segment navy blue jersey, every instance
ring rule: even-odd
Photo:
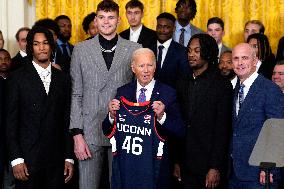
[[[112,132],[108,137],[112,145],[113,158],[112,171],[112,189],[155,189],[160,168],[160,162],[163,156],[164,139],[160,137],[155,126],[156,117],[151,106],[150,101],[142,103],[135,103],[127,101],[123,96],[120,100],[121,101],[120,108],[117,112],[114,126]]]

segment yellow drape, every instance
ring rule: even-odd
[[[217,16],[223,19],[225,23],[225,30],[224,43],[231,47],[232,47],[238,43],[243,41],[243,30],[245,22],[252,19],[260,19],[264,24],[266,29],[265,34],[268,35],[273,51],[276,52],[278,41],[282,35],[284,35],[284,0],[196,0],[197,6],[197,14],[193,22],[193,24],[205,30],[207,21],[210,17]],[[74,43],[81,41],[87,37],[82,28],[82,21],[85,16],[91,12],[96,10],[96,5],[102,0],[36,0],[36,17],[37,19],[49,17],[50,18],[54,18],[59,15],[62,14],[68,15],[71,19],[73,25],[71,42]],[[175,15],[174,10],[177,0],[141,0],[144,4],[145,8],[145,12],[143,20],[143,23],[150,28],[155,29],[156,21],[156,16],[160,13],[166,11]],[[129,27],[125,16],[125,5],[129,0],[114,0],[120,5],[120,10],[121,22],[117,31],[121,31]]]

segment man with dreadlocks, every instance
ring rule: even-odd
[[[180,103],[183,118],[187,126],[187,130],[185,139],[182,143],[180,153],[180,163],[175,165],[175,170],[174,174],[183,182],[185,188],[222,188],[224,184],[224,179],[226,167],[227,152],[229,140],[231,124],[232,92],[232,87],[229,81],[224,79],[218,72],[217,68],[213,65],[218,62],[218,47],[216,41],[212,37],[207,34],[197,34],[192,36],[187,47],[188,49],[188,62],[194,73],[179,79],[177,89],[178,99]]]

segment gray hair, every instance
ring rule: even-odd
[[[152,60],[154,64],[156,64],[156,60],[154,52],[150,49],[148,48],[140,48],[136,50],[135,50],[132,55],[131,62],[131,64],[134,64],[135,60],[135,59],[137,56],[143,54],[141,55],[148,53],[148,54],[152,54],[152,58],[153,58]]]

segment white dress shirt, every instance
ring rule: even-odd
[[[258,72],[259,69],[262,63],[259,59],[256,65],[256,71]]]
[[[231,81],[231,83],[233,87],[234,90],[235,87],[238,79],[236,75]]]
[[[244,101],[248,93],[251,86],[255,80],[258,76],[259,75],[256,70],[252,75],[243,82],[244,86],[243,91],[244,97]],[[238,116],[239,108],[239,95],[237,98],[236,107],[236,112]]]
[[[46,92],[47,94],[49,93],[49,89],[51,81],[51,65],[50,63],[46,69],[40,66],[36,63],[33,60],[32,62],[37,72],[40,77],[43,84]]]
[[[19,52],[22,57],[26,57],[27,56],[26,52],[25,52],[22,50],[19,51]]]
[[[145,93],[146,99],[146,101],[150,101],[152,94],[155,84],[156,81],[153,78],[150,83],[144,87],[140,85],[141,84],[137,81],[136,98],[137,102],[138,101],[140,93],[141,93],[141,88],[145,88],[146,89]],[[157,120],[161,125],[165,122],[166,118],[166,113],[165,111],[163,116],[162,116],[161,120]],[[114,121],[115,120],[110,117],[110,113],[109,116],[109,120],[112,125]]]
[[[218,47],[219,53],[218,54],[218,58],[220,58],[221,52],[223,46],[222,41],[219,45],[218,43]]]
[[[40,66],[36,63],[33,61],[32,60],[33,66],[34,66],[42,81],[47,94],[48,94],[49,90],[49,88],[51,80],[51,64],[49,64],[49,65],[46,69]],[[22,158],[18,158],[16,159],[11,162],[11,166],[13,167],[19,164],[24,163],[24,159]],[[74,164],[74,160],[72,159],[68,159],[64,160],[67,161],[73,164]],[[45,72],[48,73],[47,75],[41,73]]]
[[[142,28],[143,25],[141,24],[139,28],[135,31],[134,32],[130,26],[130,33],[129,40],[137,43],[138,40],[141,32]]]
[[[162,55],[161,66],[162,69],[163,63],[164,61],[168,50],[170,45],[172,41],[172,38],[166,41],[162,44],[158,41],[157,40],[157,56],[159,53],[159,48],[158,47],[161,45],[165,46],[164,47],[162,51],[163,51]]]

